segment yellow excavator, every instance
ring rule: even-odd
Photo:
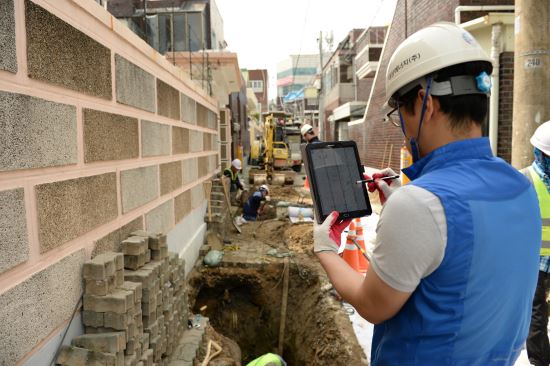
[[[263,131],[261,141],[256,141],[252,142],[250,159],[252,163],[256,162],[259,166],[265,170],[266,178],[271,183],[274,170],[288,170],[291,164],[290,157],[290,150],[286,140],[285,128],[287,122],[292,118],[290,114],[283,112],[268,112],[262,114],[263,125],[262,123]],[[287,179],[285,175],[285,181],[290,182],[288,177]]]

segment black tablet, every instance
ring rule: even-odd
[[[340,212],[340,219],[355,218],[370,215],[372,211],[366,187],[363,183],[357,184],[357,180],[363,180],[363,169],[359,157],[356,143],[352,141],[341,141],[337,142],[330,142],[316,143],[305,145],[303,156],[305,157],[304,163],[314,203],[317,222],[321,224],[332,211]]]

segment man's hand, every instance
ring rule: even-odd
[[[398,175],[391,168],[387,168],[373,174],[372,178],[366,174],[364,174],[364,179],[368,180],[370,179],[374,179],[374,182],[367,183],[368,188],[369,192],[373,192],[376,190],[378,191],[381,203],[384,204],[389,197],[396,189],[401,187],[401,183],[400,179],[381,180],[382,177],[389,176]]]
[[[338,220],[338,213],[334,211],[329,215],[321,225],[314,223],[314,252],[317,253],[327,251],[338,253],[338,249],[340,245],[341,235],[344,229],[349,225],[351,221],[350,219],[344,220]]]

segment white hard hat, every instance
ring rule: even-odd
[[[260,186],[259,189],[261,191],[267,191],[265,192],[269,193],[269,189],[267,185],[264,184]]]
[[[304,136],[308,131],[313,129],[313,127],[312,126],[308,124],[304,124],[301,128],[301,135]]]
[[[238,159],[234,159],[231,164],[234,167],[239,170],[243,169],[242,168],[242,164],[240,160]]]
[[[539,126],[534,133],[530,140],[531,144],[535,147],[542,151],[546,155],[550,156],[550,121],[547,121]]]
[[[409,37],[398,46],[390,59],[386,73],[386,100],[390,100],[395,93],[411,83],[427,75],[450,66],[473,61],[484,61],[491,63],[490,58],[470,33],[453,23],[447,22],[438,22],[420,30]],[[440,94],[445,96],[452,93]]]

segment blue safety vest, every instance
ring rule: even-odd
[[[459,366],[512,365],[517,358],[527,335],[530,322],[532,301],[537,281],[539,254],[541,239],[541,220],[536,194],[530,183],[524,176],[502,160],[493,156],[488,139],[481,138],[455,142],[441,147],[403,171],[412,180],[412,184],[432,192],[439,198],[444,208],[447,225],[447,242],[443,260],[434,272],[422,280],[409,299],[395,317],[375,326],[371,357],[373,366],[400,365],[450,365]]]

